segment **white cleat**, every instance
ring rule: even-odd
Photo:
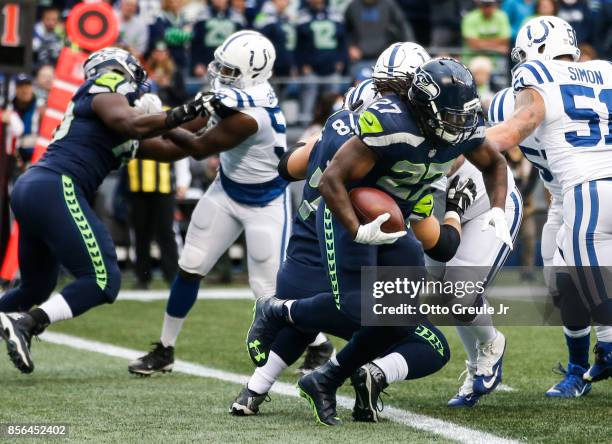
[[[502,382],[502,362],[506,347],[506,339],[504,335],[498,331],[497,336],[490,342],[478,345],[477,369],[474,377],[473,392],[479,395],[485,395],[490,393]]]

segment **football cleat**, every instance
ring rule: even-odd
[[[298,381],[297,385],[300,396],[308,401],[313,412],[316,422],[322,425],[331,426],[341,425],[342,422],[337,415],[336,406],[336,394],[337,388],[342,384],[343,378],[338,377],[339,367],[328,361],[325,365],[307,375],[301,377]]]
[[[476,372],[476,365],[471,364],[466,360],[466,370],[460,374],[460,378],[465,374],[465,379],[463,384],[456,395],[448,401],[447,405],[454,408],[467,407],[472,407],[480,400],[480,395],[473,392],[474,377]]]
[[[476,373],[474,377],[473,392],[479,395],[485,395],[491,393],[502,381],[502,363],[506,345],[506,337],[499,331],[497,335],[490,343],[478,344],[478,352],[476,368]]]
[[[305,375],[326,363],[332,356],[335,350],[332,342],[328,340],[316,346],[308,346],[304,360],[301,366],[297,369],[297,373]]]
[[[142,376],[149,376],[155,373],[164,373],[172,371],[174,363],[174,346],[164,347],[160,341],[155,343],[152,343],[153,347],[149,353],[129,363],[128,370],[130,373]]]
[[[253,320],[251,325],[247,334],[247,349],[250,357],[254,364],[258,367],[265,365],[269,356],[271,346],[279,330],[286,326],[287,324],[283,316],[283,305],[285,301],[279,299],[275,297],[262,298],[255,300]]]
[[[586,371],[586,369],[578,365],[569,363],[566,371],[560,363],[559,363],[557,368],[553,368],[553,372],[564,375],[563,379],[548,390],[545,394],[547,397],[564,398],[571,398],[583,396],[589,393],[591,389],[591,385],[583,380],[583,375]]]
[[[583,379],[588,382],[595,382],[607,379],[612,377],[612,342],[603,342],[599,341],[594,345],[595,363],[583,374]]]
[[[34,365],[30,349],[32,337],[36,328],[36,321],[28,314],[12,314],[0,313],[0,335],[5,340],[9,357],[17,369],[26,374],[32,373],[34,369]]]
[[[265,401],[269,401],[270,399],[267,393],[263,394],[259,394],[248,389],[248,386],[244,386],[230,407],[229,411],[232,415],[239,416],[249,416],[256,415],[259,410],[259,406]]]
[[[353,419],[358,422],[379,422],[378,414],[383,410],[384,406],[380,397],[381,394],[388,385],[384,373],[379,367],[372,363],[368,363],[358,369],[351,377],[351,383],[355,391],[356,398],[352,413]]]

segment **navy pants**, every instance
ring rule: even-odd
[[[11,207],[19,225],[19,261],[21,277],[20,285],[0,297],[0,312],[25,311],[46,301],[56,286],[60,264],[75,277],[75,281],[65,287],[61,293],[76,317],[93,307],[114,301],[119,291],[121,278],[113,242],[106,228],[93,211],[82,190],[70,177],[39,167],[33,167],[17,180],[11,196]]]

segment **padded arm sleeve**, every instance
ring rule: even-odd
[[[302,180],[302,179],[292,177],[288,170],[288,162],[290,157],[294,151],[306,144],[303,142],[299,142],[294,146],[292,147],[284,153],[279,162],[277,169],[280,176],[284,179],[291,182]]]
[[[435,246],[424,252],[431,258],[440,262],[447,262],[454,257],[460,244],[461,236],[458,230],[450,225],[444,224],[440,226],[440,235],[438,241]]]

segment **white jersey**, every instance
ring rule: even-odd
[[[559,182],[550,170],[545,146],[542,145],[540,140],[535,138],[534,135],[529,135],[519,146],[519,147],[527,160],[538,170],[544,185],[551,194],[553,202],[560,204],[562,201],[562,189]],[[514,111],[515,98],[511,88],[505,88],[497,93],[493,98],[488,113],[488,122],[493,125],[503,122],[505,118],[511,117]]]
[[[241,203],[260,205],[268,202],[282,193],[288,183],[278,175],[277,168],[281,156],[286,150],[286,122],[273,89],[269,82],[244,89],[222,86],[214,89],[214,93],[225,107],[248,115],[256,121],[258,126],[257,132],[235,147],[220,154],[220,176],[223,187],[229,196]],[[210,118],[209,127],[216,125],[224,116],[218,114],[228,110],[222,108]]]
[[[606,61],[597,60],[581,63],[558,61],[531,61],[524,63],[517,68],[513,76],[513,88],[516,93],[527,86],[538,91],[544,100],[546,111],[545,119],[533,133],[534,139],[545,150],[551,174],[559,181],[564,193],[577,185],[599,179],[612,178],[612,138],[610,120],[612,112],[612,64]]]
[[[461,181],[471,178],[475,184],[476,188],[476,196],[473,203],[466,211],[462,218],[462,224],[466,221],[471,220],[484,213],[490,209],[490,201],[487,194],[482,174],[479,169],[466,159],[461,166],[448,178],[449,184],[455,176],[459,176]],[[508,168],[508,177],[507,181],[508,189],[508,196],[515,189],[515,182],[511,170]]]

